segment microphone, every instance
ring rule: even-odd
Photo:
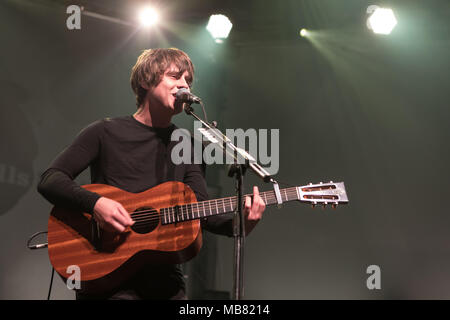
[[[185,88],[181,88],[183,89],[179,89],[176,94],[176,100],[187,103],[201,103],[201,99],[193,94],[187,89]]]

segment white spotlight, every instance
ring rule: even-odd
[[[158,21],[158,14],[155,9],[154,9],[150,7],[143,8],[139,15],[139,18],[142,25],[147,27],[150,26],[155,25]]]
[[[301,29],[299,33],[301,37],[305,37],[309,35],[309,33],[307,29],[303,28],[304,29]]]
[[[218,14],[220,15],[211,15],[208,23],[206,28],[214,39],[215,39],[215,41],[219,43],[223,42],[223,39],[227,38],[232,28],[232,24],[226,16]]]
[[[367,23],[369,29],[372,29],[374,33],[381,34],[390,34],[396,25],[397,21],[394,14],[392,10],[388,8],[381,8],[377,6],[369,6],[366,13],[372,13],[372,15],[368,18]]]

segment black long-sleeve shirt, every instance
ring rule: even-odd
[[[37,190],[53,204],[92,213],[96,202],[100,196],[81,187],[73,181],[80,173],[89,167],[91,175],[91,183],[107,184],[134,193],[141,192],[167,181],[180,181],[190,186],[196,195],[198,201],[208,200],[204,166],[197,164],[185,164],[175,165],[171,159],[171,151],[177,142],[171,141],[170,137],[176,126],[172,125],[167,128],[155,128],[144,125],[131,116],[115,118],[108,118],[94,122],[80,132],[72,144],[59,154],[43,174]],[[174,291],[177,287],[184,289],[184,284],[180,270],[178,266],[168,266],[162,267],[148,266],[135,276],[136,280],[132,286],[139,282],[138,288],[139,295],[143,297],[151,296],[150,291],[172,286]],[[211,217],[202,221],[202,227],[214,233],[232,236],[232,220],[228,215]]]

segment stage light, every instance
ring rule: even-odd
[[[368,18],[367,23],[368,27],[373,30],[374,33],[388,35],[393,30],[397,23],[395,16],[392,10],[388,8],[381,8],[377,6],[369,6],[366,13],[372,13],[372,15]]]
[[[155,9],[154,9],[150,7],[143,8],[139,15],[139,18],[142,25],[148,27],[154,25],[158,22],[158,14]]]
[[[300,36],[304,37],[308,36],[308,30],[304,28],[302,28],[299,33],[300,35]]]
[[[224,41],[222,40],[227,38],[232,28],[232,24],[226,16],[218,14],[220,15],[211,15],[208,23],[206,28],[211,35],[215,40],[215,41],[219,43],[223,42]]]

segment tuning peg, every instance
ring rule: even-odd
[[[323,209],[325,209],[327,204],[329,203],[325,202],[323,204]]]
[[[330,180],[329,183],[333,183],[334,182]]]
[[[311,207],[312,205],[313,210],[317,204],[317,203],[315,200],[313,203],[312,201]]]
[[[334,202],[332,205],[332,208],[335,209],[336,209],[336,208],[338,204],[338,202]]]

